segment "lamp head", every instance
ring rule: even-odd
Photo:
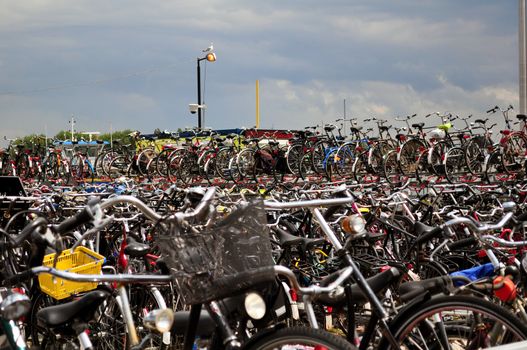
[[[216,57],[215,53],[214,53],[211,52],[206,55],[206,60],[210,62],[214,62],[216,61]]]

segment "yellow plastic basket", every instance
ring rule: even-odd
[[[79,245],[72,254],[71,249],[63,251],[57,260],[56,269],[81,274],[100,274],[105,258],[99,254]],[[99,283],[95,282],[76,282],[55,278],[49,274],[40,274],[38,277],[41,291],[57,300],[63,299],[75,294],[95,289]],[[55,254],[49,254],[44,257],[43,266],[52,267]]]

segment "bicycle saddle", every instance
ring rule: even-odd
[[[405,302],[409,301],[422,294],[427,292],[433,295],[440,293],[447,290],[452,287],[452,278],[449,276],[440,276],[437,277],[419,281],[412,281],[401,284],[398,291],[400,296],[401,301]]]
[[[322,244],[325,242],[325,238],[320,238],[314,239],[296,236],[291,234],[280,228],[276,228],[274,231],[277,233],[279,241],[283,248],[294,246],[303,246],[304,250],[309,249]]]
[[[410,125],[414,128],[416,128],[420,129],[424,127],[425,123],[417,123]]]
[[[442,235],[443,231],[444,230],[440,227],[432,227],[418,221],[414,223],[414,230],[415,234],[417,237],[416,243],[421,244],[426,242],[429,241],[434,238]]]
[[[357,133],[362,130],[362,126],[357,126],[359,127],[351,127],[350,130],[352,133]]]
[[[519,114],[516,116],[518,120],[526,122],[525,121],[527,120],[527,116],[523,114]]]
[[[136,241],[133,238],[129,237],[127,239],[127,244],[124,250],[125,254],[135,258],[143,257],[150,252],[150,246],[147,244],[140,243]]]
[[[488,121],[488,119],[482,120],[484,119],[478,119],[474,120],[475,123],[484,124]]]
[[[382,125],[384,126],[379,126],[379,130],[383,131],[387,131],[393,126],[389,125],[391,126],[386,126]]]
[[[399,279],[401,275],[400,271],[394,267],[391,268],[367,279],[366,281],[374,293],[374,294],[378,294],[387,288],[391,284]],[[316,300],[328,306],[339,306],[346,302],[346,297],[343,290],[339,293],[337,290],[336,293],[324,294],[317,296]],[[352,294],[353,303],[357,305],[365,304],[368,300],[366,296],[356,283],[351,286],[352,291],[351,296]],[[336,272],[319,281],[321,286],[327,286],[339,276]]]
[[[58,327],[70,323],[76,319],[84,322],[88,322],[93,319],[98,307],[110,294],[109,292],[102,290],[96,290],[86,294],[77,300],[63,304],[47,307],[38,311],[37,316],[38,321],[49,327]]]

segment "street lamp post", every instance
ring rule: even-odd
[[[198,120],[198,129],[202,130],[202,112],[203,106],[201,100],[201,75],[200,62],[204,60],[205,60],[209,62],[214,62],[216,61],[216,57],[215,53],[211,52],[209,52],[206,56],[201,58],[197,57],[197,102],[198,108],[197,106]]]

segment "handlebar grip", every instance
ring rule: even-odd
[[[494,107],[486,111],[486,113],[490,113],[495,112],[497,107]]]
[[[477,242],[477,241],[476,237],[472,236],[467,238],[466,238],[447,244],[447,247],[451,250],[455,250],[466,247],[470,246]]]
[[[37,229],[42,226],[47,225],[47,220],[41,217],[39,217],[24,227],[24,228],[19,235],[15,236],[13,239],[13,246],[17,247],[21,245],[23,241],[24,241],[30,237],[33,232]]]
[[[77,227],[92,221],[94,217],[93,215],[92,206],[88,205],[75,215],[65,220],[59,224],[54,226],[54,230],[59,234],[63,234],[71,231]]]
[[[26,281],[32,278],[34,274],[32,270],[30,269],[14,275],[6,277],[4,280],[4,285],[6,286],[10,286],[18,284]]]

